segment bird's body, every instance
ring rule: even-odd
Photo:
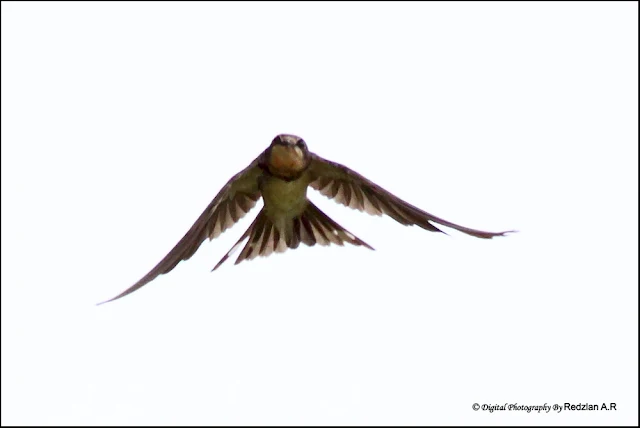
[[[169,273],[180,261],[189,259],[206,238],[214,239],[245,215],[262,197],[264,206],[251,225],[232,248],[213,269],[217,269],[247,239],[246,243],[237,259],[236,264],[244,260],[297,248],[301,242],[309,246],[347,243],[374,249],[328,217],[307,198],[307,189],[311,187],[339,203],[374,215],[386,214],[403,225],[417,225],[429,231],[442,232],[433,223],[450,227],[479,238],[490,238],[503,235],[509,232],[492,233],[467,228],[436,217],[404,201],[347,167],[324,159],[308,151],[306,144],[300,137],[282,133],[274,139],[269,147],[262,153],[245,169],[231,178],[175,247],[146,275],[123,293],[103,303],[118,299],[140,288],[162,274]]]
[[[277,177],[265,175],[260,181],[259,186],[263,199],[266,214],[273,220],[280,217],[293,217],[301,214],[304,210],[308,201],[307,196],[307,188],[310,183],[309,174],[305,173],[296,180],[286,181]]]

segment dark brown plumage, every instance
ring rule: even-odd
[[[170,272],[180,261],[189,259],[206,238],[214,239],[245,215],[262,196],[265,205],[254,221],[228,253],[223,257],[213,269],[217,269],[246,239],[247,241],[235,263],[261,256],[267,256],[274,252],[283,252],[288,248],[295,249],[302,243],[309,246],[347,243],[358,246],[372,247],[335,222],[306,198],[306,191],[309,186],[337,202],[349,207],[375,215],[385,214],[404,225],[417,225],[429,231],[442,232],[433,223],[453,228],[469,235],[485,239],[504,235],[512,231],[493,233],[469,228],[452,223],[428,213],[404,201],[347,167],[327,160],[308,151],[306,144],[300,137],[282,133],[274,139],[269,147],[262,153],[245,169],[230,179],[176,246],[147,274],[132,286],[117,296],[100,304],[121,298],[144,286],[158,276]]]

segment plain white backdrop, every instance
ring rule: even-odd
[[[638,424],[638,3],[622,3],[50,3],[2,3],[2,424],[357,424],[590,425]],[[299,134],[317,154],[347,165],[415,205],[451,221],[490,232],[517,228],[519,233],[487,242],[452,231],[449,237],[347,209],[310,190],[309,197],[330,216],[377,250],[351,247],[305,247],[233,266],[233,258],[214,273],[208,272],[249,225],[262,204],[220,238],[204,244],[193,258],[123,300],[95,307],[133,284],[171,249],[228,179],[254,159],[279,132]],[[501,412],[473,411],[472,404],[559,405],[617,403],[617,411]]]

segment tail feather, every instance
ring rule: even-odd
[[[305,211],[299,216],[287,220],[279,227],[270,219],[263,208],[254,221],[232,248],[222,258],[212,270],[215,270],[229,258],[240,246],[247,239],[246,244],[235,262],[236,265],[244,260],[251,260],[258,256],[265,257],[275,252],[285,252],[288,248],[295,249],[302,243],[308,246],[337,244],[342,246],[345,242],[357,246],[364,246],[372,250],[371,246],[357,237],[334,221],[309,201]]]
[[[298,225],[299,225],[297,230],[299,230],[301,240],[305,245],[312,246],[317,242],[314,236],[313,231],[308,219],[305,217],[301,218],[297,219]]]

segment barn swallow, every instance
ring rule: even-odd
[[[275,137],[268,148],[257,157],[250,165],[229,180],[185,235],[165,257],[148,273],[132,286],[115,297],[100,304],[115,300],[134,292],[160,275],[168,273],[181,261],[189,259],[206,239],[213,240],[233,225],[256,205],[257,201],[262,197],[264,206],[255,219],[233,247],[225,254],[212,270],[216,270],[223,263],[247,240],[234,264],[260,256],[268,256],[274,252],[283,252],[288,248],[295,249],[302,243],[309,246],[347,243],[368,248],[374,250],[371,246],[331,219],[307,198],[307,190],[309,186],[339,203],[354,209],[378,216],[385,214],[404,225],[417,225],[428,231],[444,233],[435,224],[449,227],[475,237],[486,239],[504,235],[513,231],[493,233],[476,230],[455,224],[428,213],[404,201],[346,166],[327,160],[309,151],[304,140],[296,135],[282,134]]]

